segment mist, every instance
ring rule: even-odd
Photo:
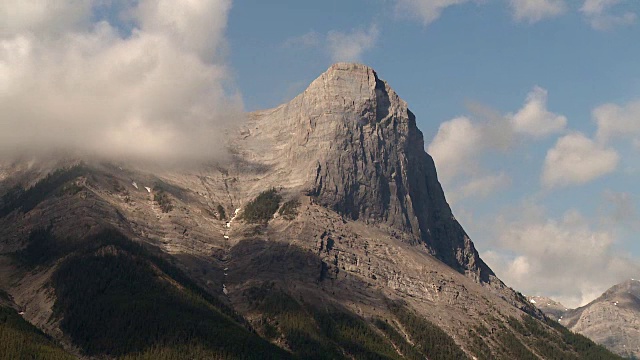
[[[234,85],[225,57],[225,31],[231,0],[174,1],[170,0],[111,1],[105,0],[60,0],[52,3],[33,0],[4,0],[0,5],[0,148],[0,157],[62,153],[121,160],[131,159],[160,161],[209,160],[225,157],[225,131],[242,122],[245,117],[241,97]]]

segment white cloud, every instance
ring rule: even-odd
[[[314,31],[309,32],[300,36],[290,38],[285,41],[283,45],[285,47],[320,48],[328,54],[333,62],[354,62],[361,61],[362,57],[365,52],[374,48],[379,36],[379,31],[377,25],[373,24],[367,29],[354,29],[349,32],[343,32],[335,30],[329,31],[325,36]]]
[[[535,217],[521,216],[515,219],[507,220],[503,217],[498,220],[496,226],[498,239],[494,250],[483,253],[482,257],[507,284],[528,295],[541,295],[550,296],[570,307],[582,305],[592,300],[612,285],[637,274],[640,270],[640,265],[624,254],[617,253],[614,248],[617,239],[613,233],[593,228],[588,220],[575,210],[570,210],[558,221],[544,217]]]
[[[458,117],[441,124],[435,137],[428,147],[428,153],[433,157],[437,167],[440,181],[447,182],[451,180],[457,175],[461,173],[469,173],[474,167],[472,163],[474,158],[483,146],[482,139],[482,132],[481,128],[473,123],[469,118],[463,117]]]
[[[12,18],[10,22],[0,21],[9,30],[0,32],[0,111],[3,115],[0,125],[0,153],[31,151],[48,152],[56,150],[73,151],[109,156],[151,157],[160,159],[182,157],[206,158],[222,153],[222,128],[242,117],[242,104],[238,97],[226,89],[230,81],[223,57],[217,53],[224,44],[224,30],[231,0],[185,1],[181,2],[142,0],[138,2],[113,2],[125,7],[114,10],[130,16],[134,28],[125,35],[106,20],[92,22],[91,6],[104,5],[100,0],[88,1],[74,0],[60,1],[47,12],[36,6],[41,1],[5,0],[0,7],[0,16]]]
[[[92,4],[92,0],[66,0],[48,1],[26,0],[3,0],[0,4],[0,37],[7,37],[27,33],[40,36],[45,36],[58,35],[67,31],[77,29],[86,28],[90,23],[89,19],[91,14]]]
[[[640,101],[635,101],[622,106],[614,104],[605,104],[593,110],[592,115],[598,126],[597,137],[599,141],[606,142],[611,139],[617,137],[640,136]]]
[[[563,131],[567,123],[566,117],[547,111],[547,90],[535,86],[532,91],[528,94],[524,105],[517,113],[504,115],[480,104],[474,103],[468,104],[469,110],[473,113],[472,117],[459,117],[442,123],[436,135],[427,148],[428,153],[432,155],[437,166],[440,180],[447,186],[453,189],[450,193],[450,200],[456,200],[471,196],[475,193],[469,190],[482,184],[488,189],[497,189],[498,184],[506,186],[508,175],[500,176],[483,174],[479,165],[482,155],[488,151],[505,151],[513,147],[519,136],[529,136],[535,138],[539,138]],[[457,187],[451,186],[462,175],[466,176],[464,184]],[[483,191],[478,193],[480,195],[484,195]]]
[[[527,134],[536,137],[541,137],[560,132],[566,128],[567,120],[565,116],[552,113],[547,110],[547,98],[548,94],[546,90],[540,87],[536,86],[527,96],[524,106],[516,113],[512,115],[508,115],[512,122],[515,132]]]
[[[359,61],[364,52],[373,48],[378,38],[379,34],[377,26],[373,25],[367,30],[357,29],[349,33],[345,33],[337,31],[330,31],[327,35],[328,48],[331,54],[333,61]]]
[[[612,14],[610,9],[624,2],[621,0],[585,0],[580,10],[593,28],[599,30],[607,30],[615,26],[628,25],[633,23],[637,20],[637,15],[630,11],[626,11],[616,14]]]
[[[483,176],[479,175],[472,177],[469,181],[453,191],[448,193],[447,199],[450,204],[454,203],[459,200],[474,197],[479,198],[483,198],[501,189],[508,187],[511,183],[510,177],[504,173],[500,173],[496,175],[491,174]]]
[[[614,171],[619,163],[619,156],[615,150],[603,147],[580,133],[573,133],[562,137],[558,140],[554,148],[548,150],[545,160],[542,178],[542,182],[546,187],[563,186],[574,184],[582,184]]]
[[[424,25],[428,25],[439,18],[445,9],[451,6],[463,4],[472,0],[397,0],[396,12],[421,19]]]
[[[513,13],[514,20],[531,23],[535,23],[544,19],[555,17],[564,13],[568,9],[564,1],[565,0],[509,0],[509,4]]]

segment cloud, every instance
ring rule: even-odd
[[[122,14],[131,25],[130,31],[122,31],[121,25],[106,19],[94,19],[93,7],[105,5],[101,0],[60,0],[43,7],[39,1],[5,0],[0,7],[0,79],[0,111],[3,115],[0,125],[0,153],[6,154],[26,152],[47,153],[58,150],[121,157],[165,159],[188,158],[209,158],[222,154],[223,128],[243,118],[242,104],[238,95],[228,88],[232,85],[221,51],[225,47],[224,31],[231,0],[213,0],[185,2],[141,0],[136,2],[112,2],[121,7],[110,11]]]
[[[582,184],[612,172],[616,169],[619,161],[619,156],[616,151],[598,144],[580,133],[572,133],[560,138],[553,149],[548,150],[545,160],[542,178],[542,182],[545,186],[550,187],[565,186],[573,184]]]
[[[623,1],[620,0],[585,0],[580,10],[593,28],[597,30],[607,30],[617,26],[629,25],[635,22],[637,18],[636,14],[630,11],[623,11],[622,13],[614,14],[610,13],[610,9],[618,5]]]
[[[472,0],[397,0],[396,8],[396,12],[400,14],[405,14],[409,16],[418,18],[422,21],[424,25],[428,25],[439,18],[445,9],[451,6],[463,4]]]
[[[295,37],[287,39],[284,43],[284,47],[320,48],[328,54],[333,62],[354,62],[361,61],[364,53],[369,50],[375,47],[379,34],[378,26],[374,24],[367,29],[354,29],[349,32],[343,32],[334,30],[330,31],[325,35],[320,34],[314,31]]]
[[[474,168],[473,161],[476,155],[484,145],[482,141],[482,131],[481,127],[475,124],[468,117],[458,117],[441,124],[437,133],[433,140],[428,147],[428,152],[434,159],[436,163],[440,180],[446,183],[451,180],[457,175],[461,173],[469,173]]]
[[[614,233],[592,227],[591,222],[576,210],[568,210],[561,220],[554,220],[545,216],[531,217],[527,216],[532,211],[523,210],[510,212],[516,217],[508,220],[505,215],[496,221],[496,249],[482,253],[482,257],[507,284],[528,295],[539,295],[550,296],[568,306],[573,307],[583,305],[592,300],[614,284],[637,275],[640,270],[640,265],[626,254],[616,252],[615,247],[617,240]]]
[[[327,35],[328,48],[331,54],[333,61],[359,61],[364,52],[373,48],[378,38],[379,34],[377,26],[373,25],[367,30],[357,29],[349,33],[345,33],[337,31],[330,31]]]
[[[597,139],[602,142],[606,142],[613,138],[619,137],[640,136],[640,100],[631,102],[623,106],[616,105],[611,103],[602,105],[593,110],[592,115],[598,126],[597,135]]]
[[[34,35],[43,36],[59,35],[70,30],[77,30],[85,28],[89,26],[92,7],[92,1],[88,0],[79,0],[75,1],[67,0],[51,1],[47,2],[30,0],[19,1],[15,0],[7,0],[0,3],[0,37],[7,37],[25,33],[30,33]]]
[[[496,175],[489,174],[484,176],[480,175],[473,177],[467,182],[454,191],[449,193],[447,199],[450,204],[454,203],[459,200],[473,197],[480,198],[486,197],[498,190],[506,188],[511,184],[511,178],[503,172]]]
[[[605,190],[603,195],[605,215],[603,217],[606,225],[630,225],[634,227],[638,224],[638,215],[634,198],[632,194],[627,192],[618,192],[610,190]]]
[[[555,17],[564,13],[568,9],[564,1],[565,0],[509,0],[509,5],[512,11],[514,19],[517,21],[532,23],[538,22],[544,19]]]
[[[451,201],[473,196],[474,192],[469,190],[483,184],[488,189],[497,189],[499,184],[505,186],[509,185],[508,175],[497,177],[493,174],[485,174],[480,166],[481,158],[487,151],[505,151],[513,148],[514,144],[520,144],[522,139],[529,138],[539,139],[552,134],[564,131],[567,123],[566,117],[547,111],[547,91],[540,87],[535,86],[528,95],[522,108],[514,114],[503,115],[489,107],[476,103],[469,103],[468,107],[472,115],[468,117],[459,117],[445,122],[441,124],[437,133],[427,149],[428,153],[432,155],[438,168],[440,181],[450,188],[449,197]],[[464,177],[464,184],[454,186],[455,180]]]
[[[511,119],[515,132],[521,133],[530,135],[534,137],[541,137],[560,132],[565,129],[568,119],[564,116],[555,114],[548,111],[546,106],[548,94],[546,90],[540,87],[536,86],[527,96],[525,104],[517,113],[507,116]]]

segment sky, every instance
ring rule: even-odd
[[[640,142],[640,0],[339,0],[312,1],[152,0],[3,0],[0,4],[0,144],[0,154],[28,151],[72,148],[100,155],[142,157],[207,158],[220,155],[224,127],[243,121],[245,112],[276,106],[293,98],[335,61],[352,61],[370,65],[409,105],[425,138],[425,148],[434,158],[448,202],[487,263],[506,284],[527,295],[550,296],[572,307],[587,303],[616,283],[640,276],[639,212]]]

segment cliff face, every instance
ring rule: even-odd
[[[272,183],[297,186],[308,193],[319,204],[334,210],[347,218],[390,227],[400,239],[413,244],[423,244],[429,252],[453,268],[482,282],[488,282],[496,277],[480,258],[468,236],[453,216],[438,180],[433,160],[424,150],[423,133],[417,128],[415,117],[391,87],[369,67],[357,64],[337,63],[319,77],[301,94],[288,103],[274,109],[252,113],[252,120],[245,130],[243,139],[237,143],[245,156],[274,168]],[[264,154],[266,147],[270,150],[268,155]]]

